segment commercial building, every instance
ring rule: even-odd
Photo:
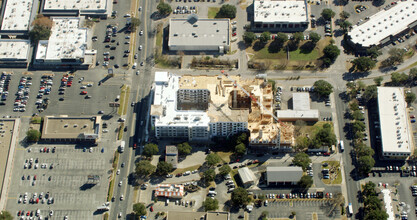
[[[184,187],[183,185],[175,184],[158,184],[155,190],[154,195],[156,197],[163,197],[170,198],[181,199],[184,195]]]
[[[407,110],[407,104],[405,101],[405,97],[404,88],[400,87],[377,87],[378,98],[379,120],[379,125],[375,125],[375,127],[380,127],[380,134],[377,138],[381,143],[381,155],[383,159],[396,160],[404,160],[408,158],[413,151],[414,146],[411,127]]]
[[[362,23],[357,25],[354,25],[348,33],[349,38],[352,44],[358,47],[367,48],[374,46],[382,46],[391,42],[391,40],[397,40],[396,35],[403,33],[413,28],[417,25],[417,2],[413,0],[407,0],[405,1],[397,1],[395,5],[391,5],[390,8],[386,8],[375,14],[370,17]]]
[[[94,63],[96,52],[97,51],[89,49],[91,46],[91,41],[88,40],[88,28],[80,28],[81,18],[56,17],[52,19],[53,23],[49,40],[40,40],[37,46],[35,58],[34,62],[34,66],[41,68],[56,69],[65,68],[86,69]]]
[[[303,171],[301,167],[283,167],[267,166],[266,173],[267,185],[270,186],[278,186],[295,185],[297,184],[303,175]]]
[[[151,121],[154,128],[156,138],[176,138],[191,141],[206,141],[213,138],[226,138],[235,134],[250,131],[250,143],[252,147],[276,147],[278,142],[281,147],[288,148],[294,143],[293,126],[289,124],[284,127],[273,120],[272,113],[272,86],[261,79],[244,80],[237,76],[230,76],[230,79],[224,76],[209,76],[203,75],[197,76],[187,75],[179,76],[166,72],[156,72],[153,93],[154,99],[151,108]],[[261,107],[243,92],[235,83],[240,85],[261,103],[265,107]]]
[[[101,116],[81,117],[55,116],[45,116],[44,119],[42,129],[41,139],[45,141],[54,142],[88,142],[93,143],[97,142],[100,138],[101,130]]]
[[[174,145],[170,145],[166,146],[165,154],[166,154],[165,158],[165,162],[172,164],[174,169],[178,168],[177,167],[178,161],[178,150],[176,146]]]
[[[38,8],[38,1],[30,0],[3,0],[2,3],[1,17],[2,17],[0,33],[2,35],[14,36],[21,35],[28,35],[29,29],[30,29],[30,25],[34,19]]]
[[[308,5],[306,1],[288,0],[290,1],[280,0],[254,0],[254,18],[252,28],[257,31],[267,31],[274,32],[272,31],[289,32],[297,32],[307,30],[309,22],[308,9]]]
[[[230,213],[228,212],[192,212],[172,211],[168,211],[167,213],[166,220],[229,220],[230,218]]]
[[[283,110],[276,110],[277,116],[281,121],[295,121],[299,120],[308,121],[318,121],[319,117],[319,111],[316,109],[310,109],[310,98],[309,93],[293,93],[292,101],[293,105],[293,109]]]
[[[95,17],[106,18],[111,16],[112,6],[112,0],[41,0],[41,12],[39,13],[49,16],[82,16]]]
[[[30,52],[30,40],[8,39],[6,40],[0,39],[0,67],[5,67],[26,68],[30,60],[29,56]]]
[[[246,167],[238,169],[238,173],[241,180],[245,188],[247,188],[255,184],[256,178],[254,174],[248,167]]]
[[[184,51],[207,52],[212,52],[227,53],[230,46],[230,19],[199,19],[194,13],[186,19],[170,19],[169,30],[169,37],[168,46],[170,51]]]

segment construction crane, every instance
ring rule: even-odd
[[[229,77],[229,75],[223,70],[221,70],[221,73],[230,80],[233,81],[234,81],[234,88],[238,88],[242,91],[248,96],[250,97],[252,101],[256,102],[262,109],[270,114],[274,119],[280,123],[280,125],[286,128],[287,128],[287,125],[286,125],[268,109],[252,95],[241,86],[237,83],[237,81]],[[280,145],[280,128],[278,128],[277,142],[277,146],[279,149]]]

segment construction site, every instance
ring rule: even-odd
[[[250,135],[249,140],[251,147],[269,148],[276,149],[290,149],[294,142],[294,126],[290,123],[282,123],[273,113],[273,92],[272,85],[263,79],[243,79],[239,76],[230,76],[225,73],[215,76],[199,75],[201,76],[188,75],[178,76],[165,72],[157,72],[155,78],[155,98],[151,112],[156,133],[156,138],[172,137],[176,137],[179,127],[184,127],[187,122],[189,132],[188,136],[191,141],[196,135],[196,130],[192,128],[196,126],[207,129],[198,131],[203,132],[208,136],[200,135],[208,139],[216,136],[226,137],[242,132],[250,131]],[[184,128],[181,128],[182,137],[184,137]],[[160,83],[157,78],[165,80]],[[158,89],[158,83],[162,86]],[[192,117],[199,114],[199,117]]]

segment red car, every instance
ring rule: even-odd
[[[154,211],[154,210],[152,205],[150,208],[151,213],[152,212]]]
[[[21,215],[21,211],[19,210],[17,214],[17,216],[20,216]]]
[[[82,90],[81,95],[85,95],[89,92],[86,91],[83,91]]]
[[[410,115],[410,118],[415,118],[415,115]]]
[[[323,153],[324,156],[330,156],[330,153],[328,152]]]
[[[30,215],[30,211],[28,211],[26,215],[29,216]]]
[[[231,36],[236,36],[238,34],[235,32],[231,34],[233,35]]]
[[[133,145],[133,149],[136,149],[137,148],[137,144],[135,142]]]
[[[35,176],[34,174],[34,180],[38,179],[37,178],[36,174]]]

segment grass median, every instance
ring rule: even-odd
[[[119,152],[116,151],[114,157],[112,165],[113,169],[113,170],[111,178],[112,178],[109,184],[108,193],[107,201],[110,202],[112,197],[113,197],[113,193],[115,178],[115,171],[118,165],[119,156]]]
[[[120,106],[118,110],[118,114],[121,115],[125,115],[127,111],[127,100],[129,100],[130,88],[129,86],[125,85],[123,85],[121,89],[120,98],[120,102],[119,100]]]
[[[119,128],[118,135],[118,140],[121,140],[123,138],[124,130],[124,123],[121,123]]]

